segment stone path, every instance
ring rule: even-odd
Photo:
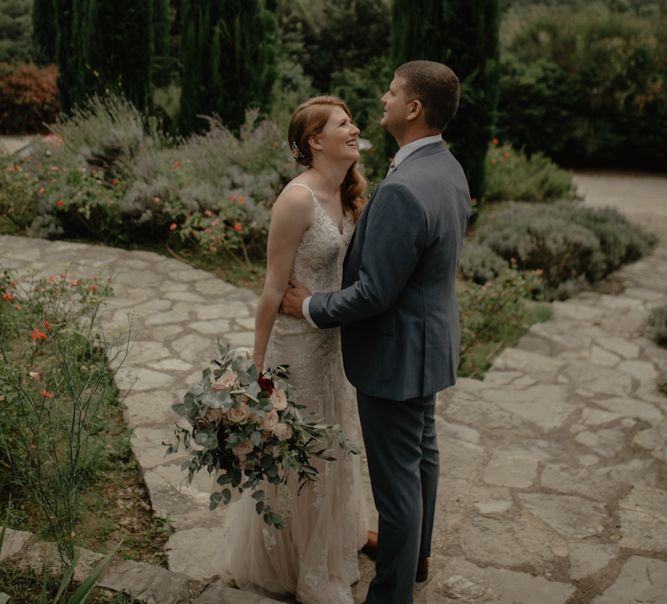
[[[656,390],[656,376],[667,369],[667,353],[642,335],[649,308],[667,301],[667,221],[663,222],[667,178],[641,201],[641,178],[627,199],[660,234],[662,243],[652,256],[615,274],[605,290],[583,293],[568,302],[554,304],[554,320],[533,327],[516,348],[503,351],[483,381],[464,379],[441,399],[438,415],[442,470],[431,579],[417,589],[421,604],[476,602],[532,604],[627,604],[631,602],[667,603],[667,398]],[[125,401],[133,448],[142,468],[156,514],[169,519],[175,531],[168,543],[170,569],[193,579],[214,581],[208,588],[209,602],[270,602],[252,594],[225,595],[215,578],[221,549],[220,526],[224,511],[210,513],[207,506],[210,481],[201,476],[192,487],[183,487],[179,460],[165,457],[161,441],[169,439],[175,418],[170,408],[215,352],[215,338],[224,334],[234,345],[251,346],[255,297],[177,261],[152,254],[69,243],[0,237],[1,264],[46,275],[67,268],[79,277],[114,273],[115,294],[102,318],[108,335],[126,332],[131,314],[133,347],[117,381],[122,393],[133,387]],[[361,556],[363,577],[355,589],[357,603],[363,600],[373,565]],[[187,594],[173,587],[153,596],[162,604],[187,600]],[[595,176],[581,176],[577,182],[595,191]]]

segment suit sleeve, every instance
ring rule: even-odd
[[[309,305],[310,317],[319,328],[330,328],[355,322],[381,313],[390,308],[405,288],[420,259],[427,241],[427,224],[424,209],[404,185],[392,182],[380,188],[370,204],[358,280],[350,286],[337,292],[313,294]]]

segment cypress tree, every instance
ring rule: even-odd
[[[277,22],[274,13],[266,9],[264,0],[183,0],[181,7],[182,25],[181,56],[182,79],[180,126],[183,134],[203,129],[205,123],[196,116],[217,114],[228,127],[236,131],[244,121],[246,108],[256,107],[265,112],[269,110],[271,87],[275,78]]]
[[[438,61],[447,64],[457,73],[462,85],[461,103],[457,116],[447,127],[446,138],[466,172],[473,198],[480,199],[484,189],[485,157],[493,132],[499,87],[499,38],[500,0],[422,0],[417,11],[410,0],[394,0],[392,34],[392,63],[394,68],[407,61],[422,59]]]
[[[53,0],[34,0],[32,10],[32,30],[33,54],[36,63],[42,65],[50,64],[56,62],[56,29],[54,26],[54,4]]]
[[[136,2],[129,0],[54,0],[55,16],[57,32],[57,58],[59,70],[59,90],[64,111],[68,111],[91,95],[112,92],[124,95],[140,109],[145,109],[149,106],[152,53],[151,48],[152,1]]]

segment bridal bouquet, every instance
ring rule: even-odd
[[[191,387],[180,403],[173,405],[174,411],[186,419],[189,427],[176,426],[176,444],[168,444],[167,454],[177,452],[181,443],[191,456],[183,465],[189,484],[197,472],[204,468],[210,473],[218,474],[217,482],[223,489],[210,495],[210,509],[215,509],[221,501],[226,505],[231,499],[233,489],[241,492],[251,489],[257,512],[268,525],[283,528],[283,519],[265,502],[265,493],[260,487],[263,481],[276,485],[286,482],[291,472],[296,473],[300,492],[310,482],[317,480],[318,472],[311,464],[312,457],[333,461],[331,450],[336,443],[346,454],[359,452],[346,438],[338,426],[329,426],[304,416],[301,406],[293,403],[286,365],[260,373],[248,355],[219,343],[220,357],[202,372],[202,380]]]

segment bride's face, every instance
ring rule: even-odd
[[[357,161],[360,157],[358,143],[358,136],[360,131],[342,108],[334,106],[328,120],[320,133],[312,138],[312,143],[314,148],[320,150],[325,157],[332,159],[341,160],[345,159],[351,162]]]

